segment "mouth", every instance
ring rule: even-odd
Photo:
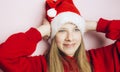
[[[64,47],[69,48],[73,48],[75,45],[75,43],[71,43],[73,44],[63,44]]]

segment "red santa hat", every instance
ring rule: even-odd
[[[81,16],[79,11],[78,10],[75,6],[72,0],[46,0],[46,17],[51,24],[52,29],[51,36],[51,40],[53,38],[58,31],[61,26],[66,23],[69,22],[74,23],[77,27],[78,25],[78,27],[82,33],[83,34],[85,30],[85,21],[82,16]]]

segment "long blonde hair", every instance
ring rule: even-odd
[[[48,54],[48,66],[49,64],[48,71],[51,72],[64,72],[63,64],[62,63],[61,58],[62,56],[60,54],[55,41],[55,38],[53,38],[50,50]],[[87,58],[85,49],[83,41],[83,39],[78,49],[75,54],[75,57],[77,60],[78,65],[80,72],[91,72],[91,70],[90,63],[89,63]]]

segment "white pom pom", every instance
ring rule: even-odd
[[[52,8],[47,11],[47,15],[50,17],[55,17],[57,13],[57,11],[53,8]]]

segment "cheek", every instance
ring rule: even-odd
[[[65,37],[60,35],[56,35],[55,39],[56,41],[57,46],[59,47],[63,44]]]
[[[77,42],[81,42],[81,34],[77,33],[79,34],[75,34],[74,37],[74,38]]]

